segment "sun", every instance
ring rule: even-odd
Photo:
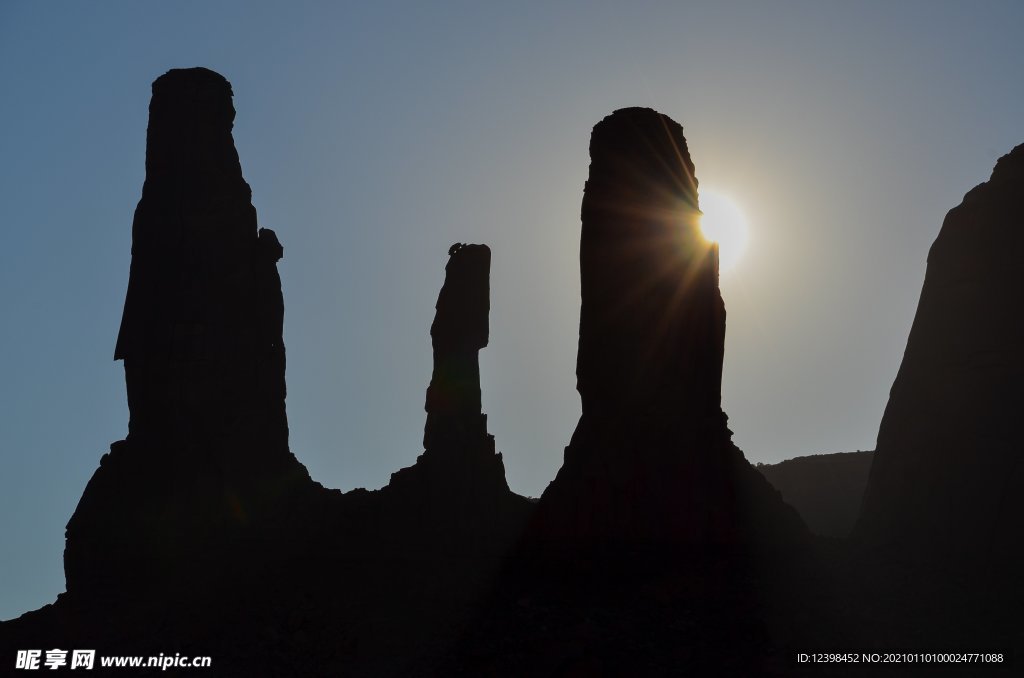
[[[742,256],[748,240],[748,222],[742,210],[731,198],[714,190],[700,189],[699,200],[702,213],[700,220],[701,231],[704,237],[719,244],[720,271],[727,271],[734,267]]]

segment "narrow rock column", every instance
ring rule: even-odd
[[[700,230],[696,179],[681,126],[650,109],[621,109],[595,126],[591,139],[591,166],[583,197],[580,260],[582,297],[577,377],[585,418],[652,416],[675,419],[719,416],[726,311],[719,291],[717,245],[704,240]]]
[[[463,438],[486,436],[486,415],[482,414],[479,361],[479,351],[488,344],[490,250],[486,245],[460,244],[450,247],[445,280],[437,301],[435,318],[431,328],[434,364],[431,381],[427,390],[425,406],[427,417],[424,435],[424,448],[428,450],[452,444]]]
[[[411,521],[418,533],[416,539],[460,549],[486,543],[507,544],[520,529],[531,506],[508,489],[502,454],[495,451],[495,439],[487,430],[487,416],[482,413],[479,351],[488,344],[490,250],[486,245],[458,244],[450,247],[444,284],[439,294],[431,330],[434,363],[432,377],[426,393],[425,409],[427,413],[423,442],[424,450],[414,465],[395,472],[384,491],[391,516],[398,524],[397,530],[407,530]]]

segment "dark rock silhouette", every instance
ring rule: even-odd
[[[115,357],[124,360],[131,415],[128,440],[115,443],[88,485],[69,525],[65,558],[68,590],[55,604],[5,625],[4,648],[30,646],[41,635],[51,644],[151,655],[184,645],[215,650],[218,675],[407,674],[444,650],[467,623],[496,579],[498,563],[519,535],[533,504],[510,491],[481,407],[478,353],[488,340],[490,250],[484,245],[453,246],[432,330],[436,364],[428,393],[424,454],[380,491],[333,492],[312,481],[288,449],[282,332],[284,306],[276,264],[284,252],[274,232],[259,228],[231,137],[231,87],[223,77],[205,69],[172,70],[154,82],[147,147],[147,179],[133,226],[133,265]]]
[[[858,451],[851,453],[824,454],[793,458],[774,464],[759,464],[755,466],[781,494],[784,501],[796,509],[813,534],[839,538],[848,536],[859,516],[864,491],[873,456],[873,451]]]
[[[1022,144],[998,160],[990,179],[967,193],[960,205],[950,210],[930,251],[924,284],[903,360],[883,416],[857,536],[874,550],[917,554],[938,562],[968,560],[1018,570],[1024,562],[1024,437],[1017,422],[1024,403],[1024,322],[1018,310],[1024,303],[1020,269],[1024,254],[1024,213],[1020,199],[1024,180],[1024,148]]]
[[[238,561],[238,543],[279,522],[295,489],[310,478],[289,450],[285,400],[285,350],[282,339],[284,306],[276,264],[284,252],[273,231],[258,228],[249,187],[243,178],[231,134],[234,113],[230,83],[212,71],[196,68],[171,71],[154,81],[147,138],[146,179],[133,223],[131,272],[115,357],[124,361],[130,416],[129,435],[104,456],[68,525],[65,567],[69,592],[125,592],[172,581],[191,584],[221,575],[228,563]]]
[[[1006,650],[1020,644],[1017,617],[1024,595],[1018,582],[988,592],[976,583],[954,587],[925,568],[864,561],[843,539],[813,540],[795,512],[735,448],[719,401],[726,312],[718,289],[717,250],[696,231],[697,184],[680,126],[648,108],[618,111],[595,127],[583,207],[581,316],[578,376],[584,411],[557,477],[537,505],[511,492],[482,408],[478,353],[488,342],[490,249],[483,245],[453,245],[431,332],[434,353],[422,455],[381,490],[329,491],[313,481],[288,449],[282,332],[284,306],[276,264],[284,252],[274,232],[259,228],[231,137],[231,89],[225,78],[205,69],[173,70],[154,82],[147,150],[147,178],[133,228],[132,268],[116,357],[124,360],[131,418],[128,437],[104,456],[67,527],[67,591],[53,604],[0,625],[0,661],[12,661],[17,649],[96,648],[100,656],[211,655],[216,676],[561,675],[793,675],[795,653],[849,648]],[[1013,268],[1017,234],[1007,227],[1020,213],[1011,191],[1021,174],[1020,150],[1003,159],[986,188],[970,193],[933,250],[933,268],[883,432],[887,461],[875,463],[876,510],[861,521],[863,543],[884,543],[880,514],[896,514],[892,535],[929,517],[906,502],[932,500],[934,515],[947,520],[946,496],[963,502],[957,529],[976,519],[1018,540],[1013,488],[1020,482],[1007,454],[998,457],[1005,488],[983,472],[995,453],[960,460],[948,445],[996,441],[993,450],[1011,451],[1018,324],[994,305],[1016,301]],[[944,438],[927,437],[928,447],[902,449],[935,422],[929,414],[952,402],[964,416],[941,409]],[[982,474],[1003,503],[994,514],[974,490]],[[907,486],[906,472],[922,478],[903,501],[888,490]],[[936,312],[953,304],[970,329]],[[850,460],[855,455],[829,455],[827,469]],[[934,390],[931,401],[909,388],[917,383]],[[950,465],[966,479],[962,486],[950,485]]]
[[[422,534],[442,533],[461,539],[471,533],[478,539],[492,539],[497,535],[506,544],[521,527],[530,506],[526,500],[512,493],[508,488],[501,454],[495,452],[494,438],[487,431],[487,417],[482,412],[479,361],[479,350],[488,344],[490,251],[487,246],[457,243],[450,248],[445,280],[436,305],[436,316],[431,328],[434,361],[432,377],[427,390],[425,406],[427,417],[424,433],[424,452],[413,466],[395,472],[382,494],[400,514],[417,516]]]
[[[483,245],[465,245],[458,243],[450,248],[445,283],[440,292],[436,308],[437,312],[431,331],[434,360],[432,379],[427,391],[425,408],[428,414],[424,437],[425,449],[456,443],[466,436],[475,438],[486,434],[486,418],[482,411],[478,352],[488,343],[490,249]]]
[[[594,127],[590,143],[591,165],[582,203],[581,276],[582,292],[577,377],[583,412],[557,476],[545,491],[538,506],[538,533],[550,540],[589,540],[632,543],[717,544],[726,547],[798,540],[807,533],[798,516],[733,445],[720,400],[726,312],[718,287],[718,247],[704,239],[699,229],[697,181],[680,125],[651,109],[631,108],[617,111]]]
[[[680,126],[650,108],[618,110],[594,127],[590,147],[592,161],[583,199],[580,260],[582,296],[577,374],[583,412],[557,476],[545,491],[488,610],[471,630],[451,665],[475,675],[709,675],[772,674],[772,642],[764,610],[775,607],[769,592],[786,588],[774,573],[800,570],[811,537],[797,514],[734,447],[720,401],[726,311],[718,288],[718,247],[702,239],[697,222],[697,183]],[[731,647],[728,664],[713,665],[693,647]]]

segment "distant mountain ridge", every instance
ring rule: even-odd
[[[848,536],[855,524],[859,515],[863,496],[874,455],[873,450],[856,452],[823,454],[798,457],[773,464],[756,464],[755,466],[782,495],[783,500],[797,510],[811,531],[817,535],[840,538]]]

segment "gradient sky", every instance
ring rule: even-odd
[[[591,126],[615,108],[652,106],[683,124],[701,185],[733,196],[749,217],[751,236],[744,258],[721,282],[728,311],[724,403],[736,441],[751,461],[769,462],[816,453],[870,449],[905,345],[924,274],[927,251],[946,213],[971,187],[987,179],[996,159],[1024,139],[1024,5],[1018,2],[698,3],[525,2],[505,3],[5,2],[0,3],[0,285],[4,323],[0,341],[0,620],[39,607],[63,591],[63,530],[101,456],[127,429],[122,367],[111,359],[128,278],[132,214],[142,191],[149,84],[169,68],[206,65],[233,82],[237,114],[234,136],[261,224],[276,230],[282,242],[291,447],[317,480],[333,488],[379,487],[421,452],[424,395],[432,367],[429,330],[450,244],[485,242],[493,248],[490,346],[481,352],[484,407],[514,491],[537,497],[554,475],[580,412],[574,374],[579,308],[579,213]]]

